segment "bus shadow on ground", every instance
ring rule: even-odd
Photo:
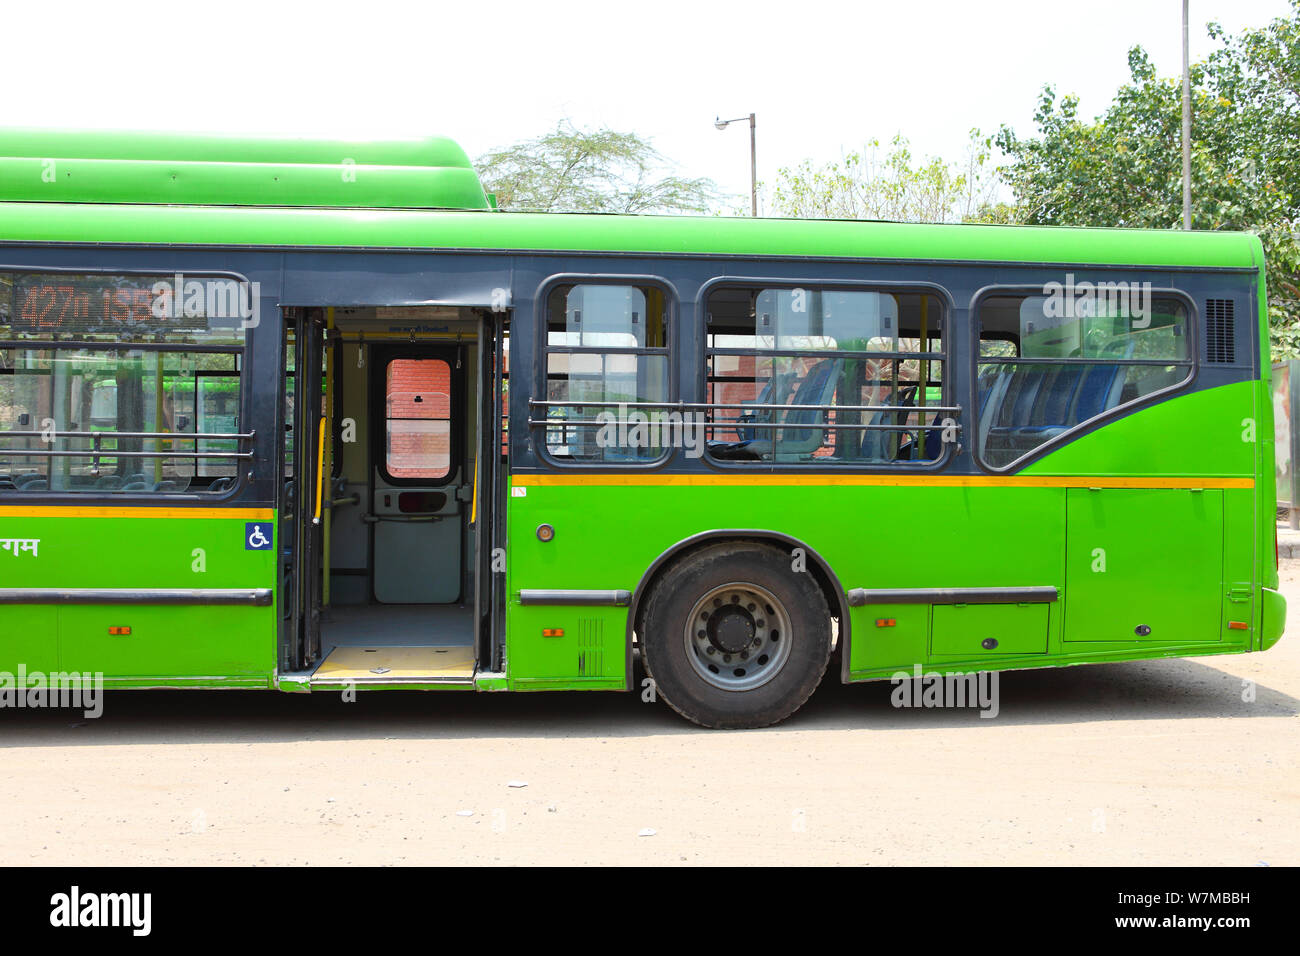
[[[0,710],[0,747],[287,742],[365,739],[629,737],[700,732],[661,702],[646,702],[642,693],[574,692],[518,693],[426,692],[362,692],[350,703],[337,693],[283,694],[271,691],[121,691],[107,693],[100,718],[85,720],[79,710]],[[1007,672],[998,675],[996,718],[982,718],[979,707],[897,707],[898,688],[886,681],[844,686],[830,674],[807,704],[787,722],[761,732],[836,730],[891,731],[956,727],[1207,718],[1293,717],[1300,713],[1300,700],[1192,660],[1175,659]],[[637,668],[638,688],[644,676]]]
[[[896,684],[888,680],[865,684],[824,686],[800,713],[811,726],[856,726],[880,731],[979,725],[1064,725],[1112,721],[1226,718],[1291,717],[1300,714],[1300,700],[1286,693],[1190,659],[1164,660],[1056,667],[1003,672],[996,675],[996,717],[982,717],[981,710],[993,710],[976,701],[963,708],[914,706],[921,695],[907,686],[911,681]],[[898,699],[913,701],[913,706],[897,706]]]

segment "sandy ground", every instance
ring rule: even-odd
[[[771,730],[726,733],[696,730],[665,708],[626,694],[362,694],[359,701],[253,692],[142,692],[109,696],[103,718],[88,723],[67,712],[0,711],[4,772],[0,779],[0,864],[804,864],[1293,865],[1300,861],[1300,638],[1289,636],[1265,654],[1064,668],[1002,675],[1000,716],[990,721],[973,711],[893,709],[889,683],[847,687],[829,679],[797,717]],[[1300,560],[1288,560],[1282,581],[1293,609],[1300,608]],[[1245,681],[1254,682],[1254,701],[1242,700]]]

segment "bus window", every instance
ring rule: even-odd
[[[667,311],[664,291],[652,286],[580,284],[553,287],[547,300],[546,397],[553,404],[548,406],[545,443],[548,454],[558,460],[636,464],[659,459],[666,451],[656,430],[644,430],[644,441],[619,439],[617,421],[637,410],[630,403],[663,403],[669,401]]]
[[[1069,315],[1044,295],[999,295],[984,299],[978,306],[977,325],[981,330],[978,364],[977,452],[982,461],[993,468],[1003,468],[1068,432],[1118,407],[1183,383],[1191,373],[1187,309],[1179,299],[1153,296],[1144,308],[1130,309],[1128,302],[1100,299]]]
[[[941,434],[944,414],[930,409],[943,405],[944,317],[940,301],[933,294],[829,289],[774,289],[722,288],[708,298],[707,400],[711,407],[708,455],[726,461],[824,464],[886,464],[937,460],[942,454]]]
[[[136,276],[6,274],[0,293],[0,354],[0,492],[171,493],[227,490],[236,478],[239,446],[238,433],[240,401],[240,363],[244,331],[237,320],[212,322],[205,316],[174,315],[156,308],[153,278]]]
[[[444,359],[393,359],[388,363],[386,375],[386,455],[385,470],[388,477],[399,479],[444,479],[451,470],[451,367]]]

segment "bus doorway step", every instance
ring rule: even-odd
[[[349,684],[454,683],[472,683],[475,671],[474,649],[468,646],[374,646],[338,646],[333,648],[313,673],[311,679],[312,686]]]

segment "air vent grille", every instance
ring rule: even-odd
[[[1207,299],[1206,304],[1206,362],[1211,363],[1231,363],[1235,361],[1234,303],[1229,299]]]
[[[599,618],[580,618],[578,622],[578,673],[580,677],[599,677],[604,675],[603,658],[604,641],[603,632],[603,620]]]

